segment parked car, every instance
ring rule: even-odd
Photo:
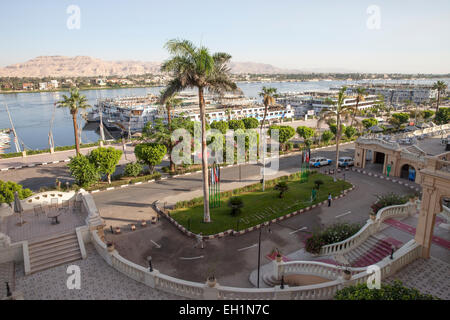
[[[350,157],[340,157],[338,161],[338,166],[341,167],[353,166],[354,164],[354,159]]]
[[[332,160],[326,158],[320,157],[310,158],[310,166],[317,167],[319,167],[331,164],[332,162]]]

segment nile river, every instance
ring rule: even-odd
[[[54,103],[62,99],[62,95],[67,92],[47,92],[43,93],[0,94],[0,128],[11,128],[5,107],[7,103],[20,142],[24,144],[27,149],[43,149],[48,148],[48,135],[54,108]],[[258,97],[258,94],[263,86],[269,86],[277,88],[279,93],[286,92],[295,92],[318,89],[326,89],[343,85],[357,83],[354,81],[316,81],[312,82],[297,82],[247,83],[238,84],[247,97]],[[55,117],[53,127],[53,135],[56,146],[74,145],[74,138],[72,120],[68,110],[64,108],[56,108]],[[158,94],[162,88],[158,87],[151,88],[113,89],[81,91],[87,98],[90,105],[94,105],[99,98],[108,98],[128,96],[142,96],[149,93]],[[95,142],[100,138],[95,131],[82,130],[82,143]],[[2,151],[6,152],[15,152],[14,144],[11,138],[11,148]],[[416,80],[414,83],[431,83],[435,80]],[[84,125],[84,121],[80,117],[81,124]],[[450,79],[443,79],[448,83]],[[374,82],[387,82],[379,80]]]

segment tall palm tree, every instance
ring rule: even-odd
[[[83,95],[80,94],[77,88],[71,88],[69,98],[67,95],[63,95],[63,100],[57,102],[57,107],[62,107],[69,108],[70,114],[72,115],[74,131],[76,151],[76,155],[80,154],[80,147],[78,129],[77,121],[78,111],[84,109],[91,107],[87,102],[87,98]]]
[[[165,95],[164,90],[160,92],[160,103],[166,106],[167,120],[167,125],[169,133],[172,133],[172,126],[171,113],[172,109],[181,104],[182,100],[178,98],[176,92],[171,95]],[[168,149],[170,165],[170,171],[174,172],[175,170],[175,165],[173,161],[172,160],[171,153],[172,147],[173,149],[171,138],[168,143],[169,143]],[[162,100],[164,97],[164,101]]]
[[[365,96],[367,95],[366,90],[367,89],[359,87],[357,88],[356,89],[356,104],[353,112],[352,113],[353,115],[351,121],[350,126],[352,126],[355,119],[356,115],[358,112],[359,103],[365,100]]]
[[[439,110],[440,100],[440,94],[444,92],[448,88],[447,84],[443,81],[440,81],[440,80],[436,82],[433,85],[432,89],[437,90],[438,97],[437,98],[436,112],[440,111]]]
[[[205,107],[206,105],[204,95],[206,90],[215,93],[239,91],[235,82],[230,79],[230,69],[228,65],[231,58],[229,54],[220,52],[211,54],[205,46],[197,47],[189,40],[171,39],[165,45],[165,47],[171,55],[171,58],[163,63],[161,70],[172,74],[173,78],[168,84],[161,99],[163,102],[168,97],[187,88],[197,88],[198,90],[200,115],[202,135],[202,163],[203,185],[204,209],[204,222],[211,222],[209,206],[208,184],[208,166],[206,136],[206,124]]]
[[[276,104],[277,89],[272,87],[267,87],[263,86],[262,90],[259,94],[259,96],[263,98],[263,103],[265,108],[264,110],[264,114],[263,119],[260,126],[260,135],[262,138],[263,129],[267,115],[269,106],[274,105]],[[263,150],[262,153],[263,170],[262,171],[262,189],[264,192],[265,188],[265,151],[267,150]],[[263,141],[262,146],[264,149],[265,144]]]
[[[347,89],[346,87],[342,87],[338,93],[337,100],[332,103],[334,107],[333,109],[329,108],[323,109],[321,113],[319,118],[318,123],[322,123],[328,121],[326,120],[335,119],[336,121],[336,133],[335,137],[336,141],[336,151],[335,178],[336,176],[338,167],[339,151],[339,145],[340,139],[342,135],[342,122],[348,120],[352,115],[354,108],[350,106],[344,106],[344,101],[346,97],[345,93]]]

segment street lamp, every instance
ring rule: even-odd
[[[391,254],[390,259],[393,260],[393,255],[395,250],[395,246],[393,244],[391,247]]]
[[[148,256],[147,259],[149,267],[149,271],[152,272],[153,272],[152,261],[152,257],[150,256]]]
[[[7,297],[11,297],[12,295],[11,291],[10,290],[9,283],[7,282],[5,282],[6,286],[6,293],[7,291],[6,295]]]
[[[261,248],[261,238],[262,230],[264,226],[261,226],[259,230],[258,250],[258,262],[257,279],[257,288],[259,288],[260,276],[260,262],[261,254],[260,256]],[[268,227],[268,232],[271,233],[271,229],[269,228]]]

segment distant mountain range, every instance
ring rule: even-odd
[[[124,61],[106,61],[99,59],[86,56],[67,57],[63,56],[40,56],[26,62],[15,64],[0,68],[0,77],[66,77],[89,76],[118,76],[137,75],[149,73],[154,74],[160,73],[160,62]],[[313,71],[282,69],[269,64],[250,62],[231,62],[230,65],[232,73],[237,74],[249,73],[254,74],[278,74],[316,72],[325,72],[323,71]]]

